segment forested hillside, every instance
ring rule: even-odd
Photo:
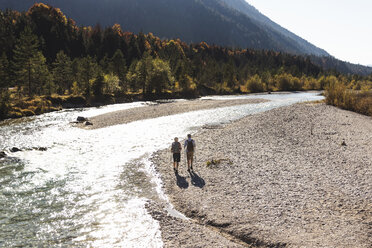
[[[124,31],[151,33],[161,38],[175,39],[179,38],[184,41],[198,43],[203,41],[209,44],[214,44],[236,48],[246,48],[272,50],[297,54],[328,55],[325,51],[316,47],[293,34],[290,37],[266,25],[255,17],[252,13],[246,12],[244,8],[230,8],[234,5],[227,4],[220,0],[107,0],[103,1],[79,0],[43,0],[42,2],[59,8],[76,21],[80,25],[93,26],[98,22],[104,27],[117,23],[121,25]],[[1,9],[9,8],[17,10],[28,10],[32,1],[28,0],[3,0],[0,4]],[[250,6],[244,1],[244,7]]]
[[[1,118],[29,115],[50,111],[52,106],[58,108],[68,97],[81,103],[111,102],[134,99],[152,99],[162,97],[192,97],[201,94],[219,94],[286,90],[323,89],[336,76],[345,83],[369,79],[359,76],[345,76],[335,72],[326,71],[311,62],[311,58],[270,51],[238,49],[231,49],[205,43],[188,44],[178,39],[172,40],[161,39],[151,34],[123,32],[119,24],[104,29],[98,25],[94,27],[78,27],[74,21],[68,18],[58,9],[42,4],[36,4],[28,11],[22,13],[10,10],[0,13],[0,87],[1,91],[0,110]],[[61,97],[50,97],[57,94]],[[40,100],[37,96],[44,96]]]
[[[137,33],[141,32],[146,33],[152,32],[156,36],[162,39],[179,39],[188,43],[197,43],[204,42],[233,48],[270,50],[295,54],[310,55],[313,62],[326,69],[333,69],[343,73],[367,75],[372,74],[372,67],[369,67],[347,63],[330,56],[326,51],[317,47],[287,30],[269,19],[243,0],[107,0],[103,1],[79,0],[43,0],[43,2],[59,8],[76,21],[78,25],[95,26],[98,22],[103,27],[111,26],[116,23],[120,24],[123,30]],[[8,8],[20,11],[27,11],[32,3],[39,2],[34,0],[1,0],[0,9],[4,10]]]

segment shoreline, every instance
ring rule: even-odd
[[[122,110],[112,112],[92,117],[87,120],[93,125],[87,125],[84,122],[76,123],[76,126],[85,129],[97,129],[115,125],[119,125],[141,120],[156,118],[164,116],[172,115],[194,111],[240,105],[249,104],[256,104],[266,102],[268,102],[268,100],[257,98],[253,99],[242,99],[220,100],[205,100],[201,99],[158,103],[151,103],[147,105],[149,106]]]
[[[195,174],[187,174],[182,157],[179,176],[174,175],[169,162],[169,151],[165,150],[155,153],[152,159],[163,183],[163,190],[176,209],[188,217],[190,221],[181,220],[168,216],[164,209],[155,203],[149,203],[148,210],[160,224],[165,247],[201,247],[205,246],[228,247],[281,247],[288,246],[325,247],[367,247],[372,241],[370,222],[372,218],[372,193],[370,187],[372,183],[372,125],[371,118],[323,104],[302,103],[272,110],[244,118],[216,129],[203,129],[193,137],[198,144],[197,159],[195,166]]]
[[[190,97],[189,95],[178,95],[150,96],[144,97],[141,95],[130,95],[124,96],[109,100],[98,101],[91,101],[87,100],[82,96],[74,96],[72,95],[68,96],[62,95],[64,96],[38,96],[35,98],[39,98],[49,102],[45,103],[48,107],[43,110],[45,112],[38,112],[37,110],[38,106],[29,106],[25,109],[17,108],[10,111],[7,118],[3,119],[0,119],[0,123],[6,121],[14,120],[23,118],[28,117],[36,116],[52,112],[68,109],[76,109],[94,107],[100,107],[115,104],[131,103],[143,101],[152,101],[156,102],[180,100],[199,100],[203,97],[214,96],[237,96],[252,95],[275,94],[297,93],[302,92],[317,92],[321,93],[321,91],[315,90],[305,90],[303,91],[287,91],[265,92],[254,93],[220,94],[216,94],[208,95],[208,94]],[[28,101],[33,101],[33,99],[28,99]],[[18,105],[19,103],[15,104]]]

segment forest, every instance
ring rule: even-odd
[[[102,28],[99,24],[93,27],[78,26],[73,20],[66,17],[59,9],[43,4],[35,4],[26,13],[10,10],[0,11],[0,119],[28,116],[58,110],[64,107],[89,106],[137,100],[151,100],[163,98],[190,98],[208,94],[231,94],[273,91],[288,91],[332,89],[341,84],[346,93],[353,90],[353,94],[369,96],[372,87],[372,76],[348,75],[325,69],[312,63],[310,57],[263,50],[235,49],[208,44],[204,42],[196,44],[188,44],[178,39],[172,40],[163,40],[151,34],[123,32],[119,24],[109,27]],[[367,107],[359,113],[372,114],[372,109]],[[330,104],[338,105],[339,101]]]

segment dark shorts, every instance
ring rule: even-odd
[[[181,156],[181,154],[179,153],[173,153],[173,158],[174,162],[180,162]]]

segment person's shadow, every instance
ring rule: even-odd
[[[197,187],[202,188],[205,186],[205,182],[203,178],[201,178],[198,174],[193,171],[190,171],[189,173],[191,177],[191,184]]]
[[[178,174],[178,172],[175,172],[176,177],[177,181],[177,183],[176,181],[178,187],[180,188],[187,189],[189,187],[189,183],[186,180],[186,178]]]

